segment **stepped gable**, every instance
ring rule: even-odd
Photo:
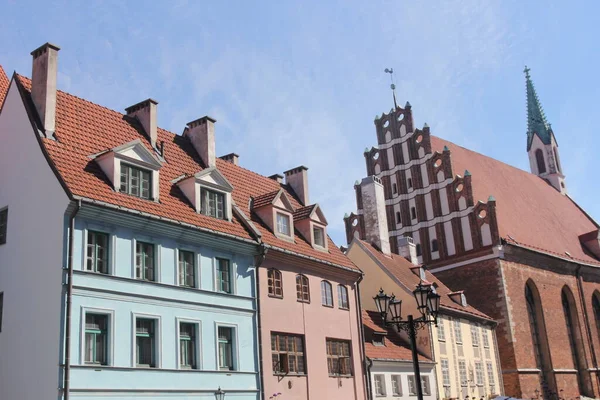
[[[431,140],[432,150],[441,152],[446,145],[449,149],[453,172],[469,170],[471,172],[472,186],[474,201],[486,201],[491,194],[496,200],[496,214],[500,237],[507,241],[565,258],[569,258],[565,251],[569,252],[573,259],[600,266],[600,262],[585,252],[578,237],[598,228],[570,198],[560,193],[544,180],[535,175],[432,135]]]
[[[420,277],[414,274],[412,270],[415,266],[403,257],[392,253],[389,256],[384,254],[368,243],[362,240],[358,240],[361,246],[378,260],[385,268],[388,272],[394,276],[411,291],[421,282]],[[493,319],[470,305],[464,306],[458,304],[451,299],[449,295],[454,292],[450,289],[430,272],[426,270],[426,282],[436,285],[436,292],[441,296],[440,303],[440,308],[444,308],[469,314],[482,319],[493,321]]]
[[[196,213],[183,194],[172,181],[185,176],[191,176],[203,169],[203,163],[188,139],[158,127],[157,143],[164,141],[164,157],[166,161],[160,170],[160,193],[158,202],[150,201],[114,191],[99,166],[89,156],[138,139],[150,152],[152,148],[148,138],[136,121],[121,113],[58,90],[57,101],[55,140],[43,137],[42,142],[66,185],[74,196],[100,203],[104,203],[170,220],[174,220],[220,234],[246,240],[256,240],[243,224],[235,218],[231,222],[210,217]],[[282,188],[290,193],[290,199],[295,209],[301,207],[292,192],[287,186],[221,159],[217,159],[217,168],[234,187],[232,197],[237,206],[249,216],[262,234],[263,242],[273,247],[346,268],[359,271],[349,259],[345,257],[331,240],[328,252],[316,250],[298,235],[293,243],[278,238],[263,225],[250,211],[250,198],[276,191]],[[18,82],[25,91],[26,96],[30,97],[31,79],[17,75]]]
[[[8,91],[8,89],[10,82],[1,64],[0,67],[0,108],[2,107],[3,103]]]

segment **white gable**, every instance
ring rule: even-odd
[[[204,170],[195,174],[196,181],[205,185],[219,189],[229,193],[233,191],[233,187],[228,181],[215,167],[204,169]]]
[[[137,161],[146,164],[146,167],[154,169],[159,169],[162,165],[162,163],[155,154],[147,149],[142,143],[140,139],[138,139],[112,149],[116,156],[120,158],[132,161]]]

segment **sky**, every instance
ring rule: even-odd
[[[410,100],[416,127],[428,123],[433,134],[525,170],[530,170],[526,149],[526,107],[524,65],[529,66],[537,92],[556,137],[569,194],[596,219],[600,218],[599,188],[595,165],[600,142],[597,124],[600,87],[600,53],[598,49],[600,3],[593,1],[552,2],[511,0],[422,2],[410,1],[226,1],[135,1],[37,2],[0,0],[0,63],[6,71],[31,75],[31,51],[47,41],[60,46],[58,88],[121,112],[129,106],[150,97],[158,101],[158,125],[180,135],[186,123],[208,114],[216,119],[217,156],[233,152],[240,154],[240,165],[268,176],[301,165],[308,166],[310,201],[320,203],[329,222],[328,231],[337,244],[345,244],[343,215],[356,210],[353,183],[366,175],[363,150],[376,145],[374,117],[390,110],[393,104],[386,68],[394,68],[399,105]]]

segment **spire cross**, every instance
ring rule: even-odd
[[[395,108],[398,108],[395,93],[395,89],[396,87],[394,83],[393,76],[393,68],[385,68],[384,72],[390,74],[391,83],[390,87],[392,90],[393,94],[394,104]]]
[[[525,68],[523,72],[524,72],[527,78],[530,78],[530,73],[529,75],[530,69],[530,67],[529,69],[526,65]]]

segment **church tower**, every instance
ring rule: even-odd
[[[563,174],[558,151],[558,146],[553,132],[551,126],[547,121],[536,92],[529,73],[530,69],[525,67],[527,102],[527,147],[530,163],[530,168],[532,173],[537,175],[549,182],[552,186],[562,194],[566,194],[565,177]]]

